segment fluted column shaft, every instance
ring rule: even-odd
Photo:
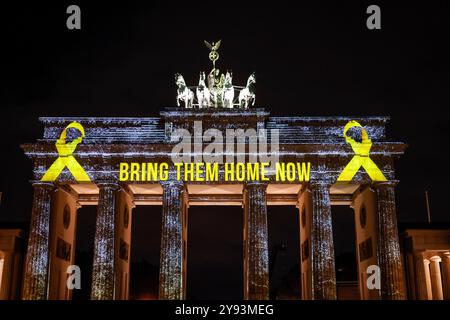
[[[314,300],[332,300],[337,298],[336,293],[335,255],[334,250],[331,207],[330,196],[330,184],[317,182],[311,183],[310,188],[312,195],[312,203],[313,211],[312,215],[311,236],[312,270],[312,296]]]
[[[180,300],[184,298],[183,267],[183,198],[184,186],[182,181],[166,181],[160,182],[163,188],[162,221],[161,244],[160,263],[159,286],[159,299],[166,300]]]
[[[401,258],[399,241],[397,225],[394,183],[388,182],[376,184],[375,186],[377,194],[378,218],[378,260],[381,273],[381,298],[388,300],[401,300],[405,299],[404,289],[403,270]]]
[[[26,300],[41,300],[47,298],[48,270],[49,266],[49,236],[52,192],[55,186],[51,183],[38,182],[33,184],[34,190],[33,203],[27,253],[25,265],[22,298]]]
[[[244,298],[251,300],[265,300],[269,299],[269,269],[268,246],[267,208],[266,195],[267,184],[255,181],[256,182],[250,182],[245,185],[244,195],[245,235],[246,240],[245,251],[246,249],[244,266],[245,270]]]
[[[425,300],[432,300],[432,289],[430,271],[430,261],[427,259],[423,259],[423,263],[425,276],[426,294]]]
[[[444,294],[444,299],[446,300],[450,300],[450,252],[445,252],[442,256],[442,268],[443,274]]]
[[[430,264],[431,278],[432,290],[433,300],[443,300],[443,295],[442,280],[440,267],[440,263],[441,259],[438,257],[434,257],[430,258],[431,263]]]
[[[115,283],[114,270],[115,259],[114,254],[115,232],[115,214],[116,210],[115,205],[116,191],[119,186],[115,183],[98,183],[99,195],[97,211],[95,235],[92,278],[91,300],[114,300],[114,287]]]
[[[428,299],[426,274],[424,259],[422,254],[420,253],[415,253],[414,257],[415,263],[415,270],[416,292],[416,299],[419,300],[426,300]]]

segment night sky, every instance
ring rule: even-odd
[[[218,65],[221,70],[232,69],[234,84],[244,83],[251,72],[257,71],[257,106],[266,108],[275,116],[368,116],[391,115],[387,130],[389,139],[408,143],[406,153],[395,165],[400,182],[397,189],[398,218],[400,222],[426,222],[425,189],[430,193],[432,220],[436,222],[450,222],[447,160],[450,122],[448,117],[450,84],[448,40],[450,2],[443,0],[416,4],[409,1],[372,2],[360,1],[297,2],[295,9],[280,2],[244,4],[237,2],[186,2],[182,5],[173,2],[131,1],[116,3],[104,1],[64,1],[51,5],[22,2],[1,8],[1,73],[0,100],[1,160],[0,189],[3,194],[0,210],[0,222],[29,221],[31,206],[31,164],[18,145],[41,138],[44,129],[38,121],[38,116],[157,116],[162,107],[175,105],[174,72],[182,73],[189,85],[197,84],[199,70],[209,71],[211,67],[203,40],[222,40]],[[192,209],[188,285],[195,283],[198,289],[188,289],[188,296],[202,299],[213,293],[218,298],[239,298],[241,294],[242,223],[239,208],[207,208]],[[295,209],[269,208],[271,249],[282,243],[287,247],[277,260],[272,283],[278,283],[298,261],[298,235]],[[137,230],[133,236],[133,259],[158,263],[159,247],[160,207],[144,207],[135,210],[134,221]],[[382,14],[382,30],[366,29],[366,9],[369,4],[379,4]],[[82,30],[68,30],[66,9],[71,3],[81,6]],[[345,249],[351,247],[343,231],[354,228],[338,216],[335,226]],[[80,245],[88,248],[92,226],[83,226]],[[79,221],[92,221],[92,209],[81,209]],[[222,232],[213,231],[224,225]]]

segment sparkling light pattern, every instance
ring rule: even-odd
[[[375,185],[377,194],[378,212],[378,261],[381,271],[381,298],[384,300],[401,300],[405,299],[404,293],[403,272],[400,250],[396,217],[395,194],[394,188],[396,182],[383,182]]]
[[[58,156],[54,143],[68,123],[76,121],[82,124],[85,129],[86,136],[75,152],[75,156],[92,180],[108,180],[110,175],[118,176],[118,164],[125,158],[138,158],[145,162],[170,161],[170,155],[173,145],[170,141],[171,133],[178,128],[192,129],[193,120],[203,120],[203,130],[214,128],[224,130],[228,128],[256,128],[268,130],[275,129],[279,130],[279,162],[311,161],[311,179],[317,179],[316,168],[322,164],[326,164],[329,173],[335,181],[343,169],[354,156],[354,152],[342,137],[342,129],[349,120],[356,120],[363,124],[373,143],[370,153],[374,161],[388,180],[396,179],[392,160],[403,154],[405,146],[402,142],[393,142],[386,139],[386,124],[389,118],[385,117],[368,117],[360,118],[338,117],[270,117],[270,113],[261,108],[245,110],[183,110],[168,107],[161,111],[159,118],[121,118],[65,117],[39,118],[44,125],[44,138],[35,144],[21,145],[27,155],[35,161],[34,178],[39,181]],[[76,182],[70,172],[63,171],[57,180],[62,183]],[[353,183],[369,183],[366,172],[358,172],[353,179]],[[111,170],[104,167],[104,155],[108,155],[108,164]],[[190,156],[196,156],[195,151]],[[272,142],[269,136],[268,143]]]
[[[92,283],[91,300],[110,300],[114,299],[114,265],[115,261],[114,257],[115,223],[115,196],[118,185],[114,183],[99,183],[99,196],[97,212],[93,262]]]
[[[191,129],[194,121],[203,120],[203,129],[242,129],[251,128],[279,130],[279,162],[299,162],[307,160],[311,162],[311,185],[313,208],[311,247],[313,294],[314,299],[336,299],[336,284],[329,188],[355,154],[342,137],[342,129],[349,120],[357,120],[364,126],[373,142],[370,154],[388,180],[395,180],[394,158],[402,155],[406,146],[402,143],[387,140],[385,129],[388,117],[367,117],[356,119],[345,117],[270,117],[270,113],[263,109],[235,110],[182,110],[175,108],[166,108],[157,118],[39,118],[44,125],[44,137],[35,143],[25,144],[21,146],[27,156],[34,161],[33,178],[39,181],[58,156],[54,145],[62,130],[72,121],[79,121],[86,129],[86,137],[76,150],[75,156],[94,182],[118,180],[119,162],[131,160],[138,162],[170,162],[170,153],[174,144],[170,139],[172,133],[179,128]],[[169,180],[161,183],[163,187],[163,206],[160,265],[160,287],[159,298],[164,299],[183,299],[186,284],[183,279],[183,215],[185,208],[185,189],[182,182]],[[244,271],[246,299],[265,299],[269,298],[268,264],[267,214],[265,184],[256,182],[246,184],[244,197],[245,205],[245,252]],[[48,252],[49,225],[52,184],[36,184],[23,292],[24,299],[45,299],[47,294]],[[114,246],[115,194],[117,185],[113,183],[99,183],[100,193],[96,226],[92,289],[92,299],[114,299]],[[403,295],[402,272],[395,213],[394,187],[388,184],[378,187],[379,233],[379,263],[382,273],[382,299],[401,299]],[[58,176],[58,185],[70,184],[76,181],[67,169]],[[352,183],[368,184],[372,183],[365,171],[361,170],[353,178]],[[218,175],[223,181],[223,170]],[[190,156],[198,155],[195,149]]]
[[[166,300],[179,300],[183,299],[183,269],[183,260],[182,219],[184,185],[182,181],[165,181],[161,183],[163,190],[162,226],[161,239],[160,267],[159,284],[159,299]]]
[[[267,206],[266,197],[266,192],[267,184],[259,182],[250,182],[245,185],[245,190],[244,194],[246,235],[245,256],[246,260],[244,264],[246,276],[245,277],[246,281],[245,285],[246,289],[245,299],[254,300],[265,300],[269,299],[269,271],[268,248]]]
[[[321,182],[313,182],[310,186],[312,194],[312,200],[313,206],[311,232],[312,274],[312,296],[314,300],[332,300],[337,299],[336,292],[335,258],[334,251],[331,208],[329,184]]]
[[[55,186],[51,183],[38,182],[33,184],[34,190],[32,214],[25,269],[23,290],[22,297],[25,300],[40,300],[47,299],[47,283],[49,264],[49,230],[51,207],[51,196]]]

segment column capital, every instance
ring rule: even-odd
[[[172,188],[184,188],[184,181],[175,179],[170,179],[162,181],[159,182],[163,189]]]
[[[431,257],[429,260],[433,262],[439,262],[441,261],[441,257],[436,255],[436,256]]]
[[[96,184],[98,188],[111,188],[116,190],[119,188],[119,184],[117,181],[111,180],[98,180],[100,181],[95,181],[95,185]]]
[[[244,183],[244,187],[245,189],[252,188],[259,188],[266,189],[268,185],[268,182],[262,181],[248,181]]]
[[[447,251],[447,252],[442,253],[442,258],[450,259],[450,252]]]
[[[426,264],[430,264],[430,260],[426,259],[423,259],[423,262]]]
[[[396,187],[399,182],[398,180],[391,180],[389,181],[384,181],[374,182],[373,181],[372,186],[377,189],[386,188],[392,188]]]
[[[56,185],[52,182],[43,181],[37,180],[32,180],[31,183],[34,188],[43,188],[47,189],[52,190],[56,188]]]
[[[309,182],[307,186],[307,190],[314,191],[314,190],[325,189],[330,189],[330,188],[333,183],[329,182],[331,181],[323,180],[313,180]]]

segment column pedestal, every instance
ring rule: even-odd
[[[47,299],[48,274],[49,262],[49,235],[51,207],[51,199],[54,186],[52,183],[38,182],[33,184],[34,190],[33,203],[31,221],[27,252],[24,275],[22,297],[25,300],[38,300]]]
[[[404,283],[403,272],[398,234],[396,212],[394,188],[395,184],[390,182],[376,184],[378,213],[378,259],[381,272],[381,298],[387,300],[401,300],[405,299],[404,290]]]

